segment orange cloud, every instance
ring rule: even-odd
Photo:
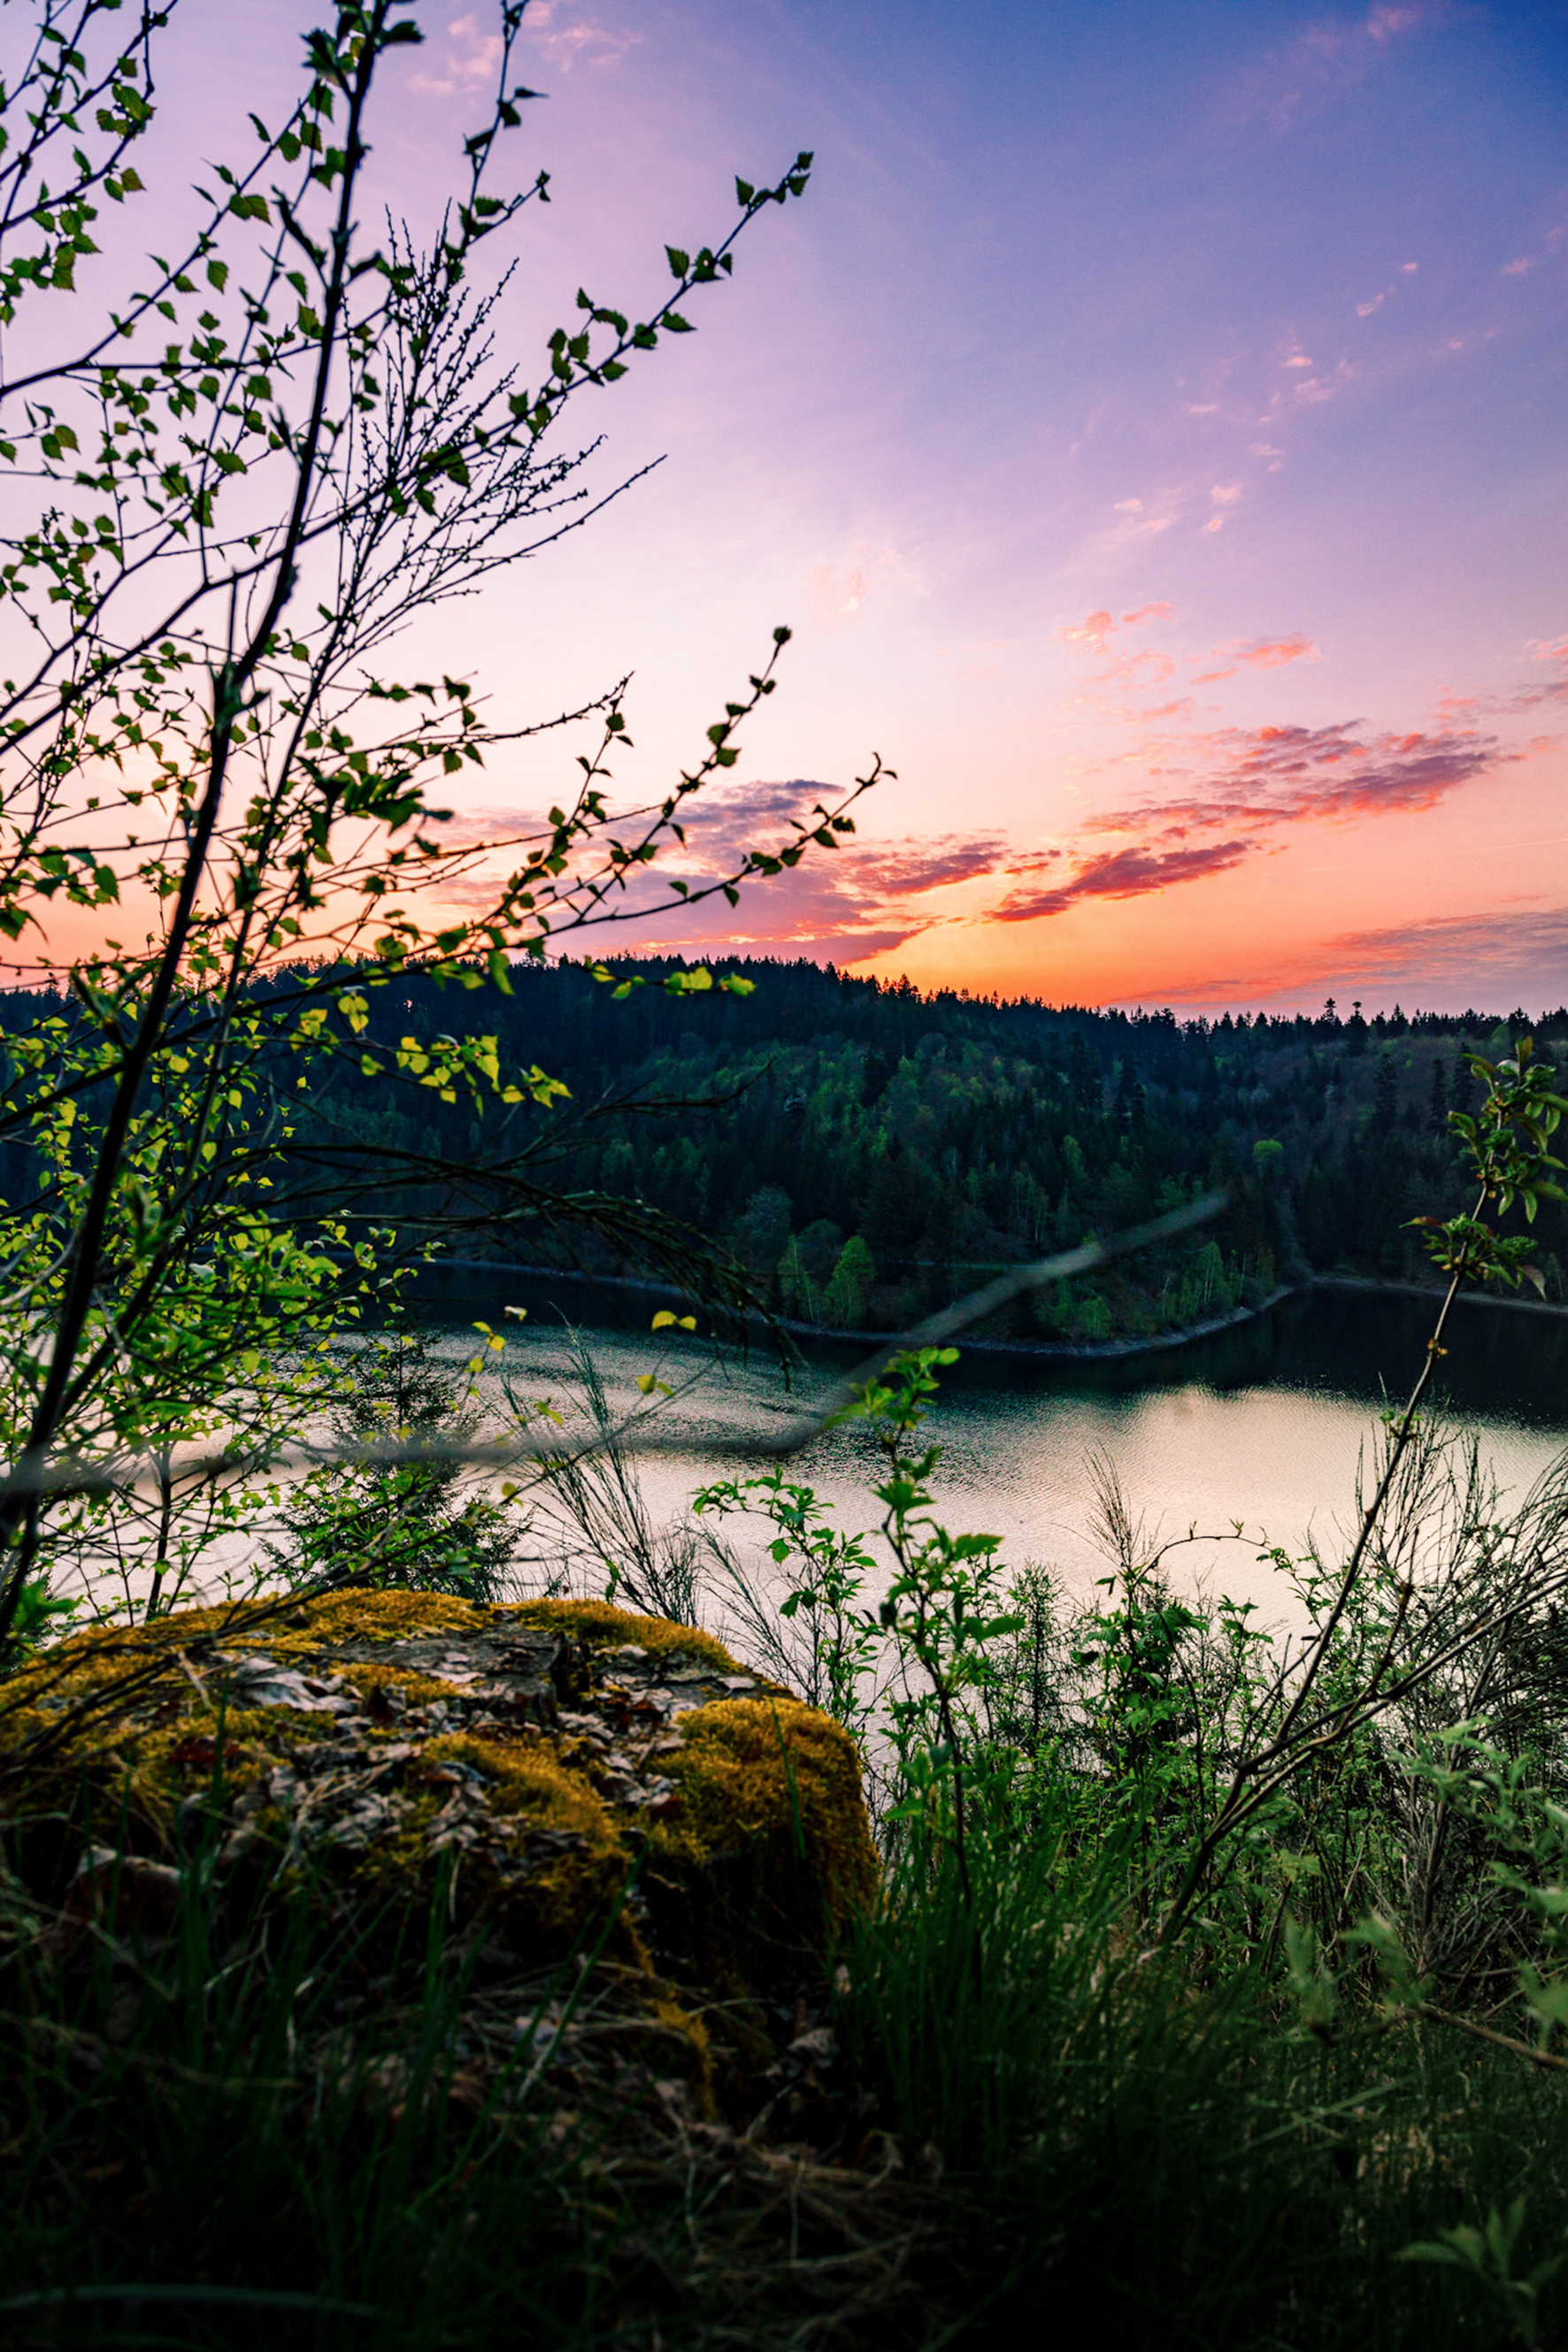
[[[1148,621],[1172,618],[1173,608],[1168,603],[1155,602],[1121,614],[1120,621],[1107,609],[1093,611],[1080,623],[1063,628],[1059,633],[1063,642],[1073,646],[1087,646],[1097,654],[1103,653],[1118,627],[1135,627]]]
[[[1232,676],[1243,668],[1271,669],[1284,667],[1298,660],[1321,661],[1322,656],[1315,642],[1300,632],[1277,637],[1266,637],[1241,644],[1231,644],[1215,649],[1213,658],[1224,660],[1228,667],[1198,674],[1194,683],[1215,683]]]
[[[1089,859],[1068,882],[1053,889],[1010,891],[983,919],[1010,922],[1035,919],[1059,914],[1084,898],[1128,898],[1157,892],[1237,866],[1257,846],[1245,839],[1192,848],[1163,851],[1136,846]]]
[[[982,919],[1015,922],[1056,916],[1087,898],[1128,898],[1159,893],[1235,867],[1266,845],[1269,835],[1302,823],[1347,821],[1382,814],[1419,812],[1436,805],[1447,793],[1521,756],[1503,751],[1494,739],[1456,730],[1357,738],[1347,723],[1316,729],[1290,726],[1225,730],[1191,748],[1214,762],[1202,795],[1144,803],[1110,813],[1086,826],[1086,833],[1125,833],[1140,836],[1125,846],[1088,856],[1074,872],[1047,888],[1015,888]],[[1054,851],[1005,867],[1009,875],[1042,870],[1060,854]],[[1193,843],[1190,836],[1218,834],[1219,839]]]

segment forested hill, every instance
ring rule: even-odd
[[[837,1326],[895,1326],[966,1289],[996,1266],[1139,1222],[1220,1182],[1235,1205],[1208,1234],[1013,1308],[1006,1327],[1016,1336],[1088,1339],[1165,1328],[1258,1297],[1310,1269],[1425,1279],[1427,1265],[1407,1218],[1467,1207],[1446,1116],[1477,1098],[1462,1050],[1499,1051],[1525,1032],[1568,1063],[1568,1007],[1545,1016],[1339,1017],[1179,1022],[1171,1012],[1105,1013],[880,984],[812,965],[758,962],[737,965],[755,992],[673,998],[648,985],[621,1002],[574,968],[520,972],[511,1005],[483,1000],[515,1052],[568,1077],[578,1099],[632,1090],[652,1098],[733,1097],[716,1108],[616,1118],[591,1162],[598,1177],[728,1236],[795,1315]],[[1551,1207],[1543,1215],[1540,1261],[1552,1298],[1568,1297],[1568,1223]],[[676,967],[653,961],[626,969],[651,980]]]
[[[1180,1021],[1171,1013],[1102,1013],[879,984],[806,963],[738,963],[753,992],[670,995],[650,983],[680,966],[651,960],[622,968],[646,983],[621,999],[578,964],[514,967],[511,995],[401,980],[370,992],[374,1041],[461,1029],[497,1034],[503,1063],[541,1066],[573,1089],[554,1119],[561,1153],[551,1178],[636,1194],[731,1243],[792,1314],[829,1326],[895,1328],[981,1281],[996,1267],[1136,1223],[1220,1184],[1232,1206],[1202,1234],[1015,1306],[996,1328],[1013,1337],[1089,1341],[1169,1329],[1261,1297],[1311,1270],[1422,1280],[1429,1269],[1408,1218],[1468,1207],[1446,1118],[1479,1097],[1461,1053],[1498,1054],[1529,1033],[1541,1057],[1568,1065],[1568,1007],[1544,1014],[1343,1018],[1331,1004],[1321,1016]],[[347,1064],[304,1122],[365,1144],[477,1155],[488,1146],[467,1107],[356,1077]],[[1548,1297],[1568,1299],[1568,1220],[1549,1203],[1537,1226]],[[604,1099],[647,1105],[583,1120]],[[507,1246],[541,1256],[527,1230]]]

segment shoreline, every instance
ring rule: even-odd
[[[1037,1360],[1104,1360],[1176,1349],[1259,1318],[1303,1286],[1283,1285],[1254,1307],[1240,1307],[1167,1332],[1095,1342],[1041,1341],[965,1339],[959,1342],[967,1351],[1012,1356]],[[507,1274],[534,1279],[584,1282],[602,1287],[666,1297],[677,1296],[669,1285],[640,1277],[599,1275],[580,1269],[565,1269],[500,1261],[456,1259],[436,1262],[440,1270]],[[780,1316],[776,1327],[793,1335],[858,1347],[868,1352],[900,1340],[900,1333],[823,1327]]]
[[[1092,1342],[971,1339],[959,1342],[969,1351],[1044,1361],[1103,1361],[1176,1350],[1265,1316],[1288,1297],[1317,1289],[1371,1295],[1405,1296],[1438,1303],[1444,1294],[1438,1286],[1347,1275],[1311,1273],[1301,1282],[1279,1286],[1256,1306],[1239,1307],[1166,1332]],[[560,1280],[655,1297],[677,1297],[668,1284],[640,1277],[599,1274],[585,1270],[482,1259],[454,1259],[437,1262],[440,1271],[510,1275],[534,1280]],[[777,1327],[794,1336],[872,1349],[898,1339],[895,1333],[823,1327],[780,1316]],[[1560,1318],[1568,1318],[1568,1306],[1462,1290],[1454,1303]]]
[[[1442,1286],[1346,1275],[1315,1274],[1297,1287],[1409,1296],[1439,1303],[1445,1294]],[[1561,1318],[1568,1316],[1568,1305],[1559,1305],[1539,1299],[1500,1295],[1480,1290],[1468,1292],[1460,1291],[1456,1297],[1455,1306],[1473,1304],[1482,1307]]]

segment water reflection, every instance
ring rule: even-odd
[[[1258,1558],[1267,1541],[1299,1552],[1312,1530],[1326,1542],[1352,1512],[1357,1464],[1387,1396],[1402,1398],[1421,1360],[1433,1314],[1421,1297],[1319,1290],[1191,1347],[1142,1356],[1065,1361],[969,1352],[947,1381],[931,1427],[944,1452],[940,1478],[949,1525],[1002,1535],[1009,1559],[1053,1563],[1074,1590],[1088,1592],[1107,1564],[1091,1534],[1095,1503],[1089,1460],[1101,1451],[1114,1465],[1132,1504],[1165,1538],[1200,1532],[1172,1559],[1181,1580],[1254,1600],[1272,1621],[1294,1613],[1274,1570]],[[1568,1319],[1466,1305],[1456,1310],[1437,1393],[1444,1410],[1475,1432],[1501,1484],[1520,1496],[1568,1442]],[[570,1369],[559,1335],[563,1315],[588,1326],[610,1396],[628,1410],[655,1354],[648,1296],[447,1269],[430,1285],[428,1311],[451,1328],[451,1345],[479,1317],[500,1326],[504,1302],[528,1305],[531,1318],[508,1344],[522,1388],[540,1394],[567,1387]],[[665,1365],[689,1382],[668,1414],[678,1446],[644,1456],[641,1475],[652,1508],[672,1515],[721,1467],[712,1441],[771,1433],[830,1388],[854,1353],[816,1345],[791,1385],[766,1357],[717,1364],[699,1342],[670,1349]],[[862,1527],[877,1513],[867,1490],[873,1462],[863,1433],[852,1427],[817,1436],[795,1456],[795,1471]]]

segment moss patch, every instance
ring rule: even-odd
[[[481,1930],[523,1958],[552,1961],[614,1926],[607,1950],[634,1970],[733,1997],[789,1991],[852,1911],[872,1900],[877,1875],[853,1745],[831,1720],[746,1671],[712,1635],[599,1603],[558,1601],[495,1609],[435,1594],[348,1592],[280,1609],[187,1611],[146,1628],[73,1635],[0,1691],[0,1813],[9,1864],[39,1900],[62,1904],[90,1848],[110,1844],[177,1873],[200,1851],[205,1870],[242,1873],[258,1900],[277,1875],[376,1922],[392,1939],[416,1934],[438,1889],[451,1923]]]
[[[700,1869],[755,1844],[788,1843],[822,1894],[830,1925],[837,1933],[851,1913],[869,1907],[878,1885],[879,1866],[867,1820],[858,1754],[847,1734],[829,1717],[798,1701],[743,1698],[713,1704],[690,1717],[680,1753],[668,1767],[683,1802],[679,1815],[655,1825],[653,1848],[667,1863],[679,1859]]]
[[[696,1628],[657,1618],[640,1616],[602,1602],[564,1600],[548,1600],[523,1603],[513,1612],[521,1622],[553,1630],[597,1647],[631,1643],[644,1649],[652,1659],[679,1654],[711,1667],[719,1675],[738,1675],[746,1671],[714,1636]]]

